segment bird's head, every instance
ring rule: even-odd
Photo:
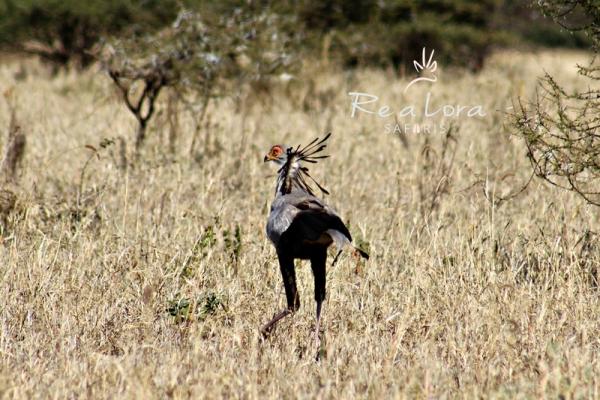
[[[328,155],[320,155],[319,153],[327,147],[326,142],[331,135],[329,132],[323,139],[318,138],[314,139],[307,145],[303,147],[299,145],[295,148],[278,145],[272,146],[269,152],[264,158],[264,162],[272,161],[280,167],[278,171],[278,180],[277,193],[288,194],[294,187],[302,190],[311,195],[315,195],[306,181],[308,179],[317,185],[323,194],[329,194],[325,188],[324,188],[309,175],[309,171],[307,167],[300,164],[303,163],[316,163],[321,159],[329,157]]]
[[[268,162],[271,161],[275,162],[278,166],[283,166],[287,160],[287,153],[285,145],[274,145],[267,154],[264,158],[264,162]]]

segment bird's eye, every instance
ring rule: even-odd
[[[272,155],[276,157],[278,157],[282,152],[281,148],[277,146],[275,147],[273,147],[272,151]]]

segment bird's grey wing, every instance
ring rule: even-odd
[[[269,218],[268,218],[266,231],[269,238],[275,246],[278,246],[281,235],[288,229],[299,210],[288,197],[289,195],[285,195],[283,196],[278,196],[275,200],[271,207]]]

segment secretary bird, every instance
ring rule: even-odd
[[[338,215],[320,199],[316,197],[307,181],[311,181],[325,194],[330,194],[309,175],[308,167],[302,166],[302,162],[313,163],[330,156],[317,155],[326,147],[325,143],[332,133],[328,133],[321,141],[318,137],[301,149],[299,145],[295,148],[278,145],[273,146],[264,158],[264,162],[273,162],[279,166],[275,195],[271,208],[266,230],[268,236],[276,250],[286,294],[287,308],[277,314],[260,329],[265,338],[280,320],[298,310],[300,306],[299,296],[297,291],[294,259],[310,260],[314,279],[314,295],[316,303],[316,321],[315,334],[318,342],[321,311],[326,292],[326,263],[328,247],[335,242],[339,250],[351,244],[352,236]],[[361,250],[352,246],[355,252],[367,260],[369,255]]]

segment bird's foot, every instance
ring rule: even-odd
[[[271,333],[273,329],[273,327],[271,326],[267,326],[270,324],[267,324],[262,327],[261,326],[260,332],[262,339],[265,340],[268,338]]]
[[[265,324],[260,330],[263,340],[267,338],[272,332],[278,322],[286,316],[292,313],[292,311],[288,309],[285,309],[273,317],[272,320]]]

